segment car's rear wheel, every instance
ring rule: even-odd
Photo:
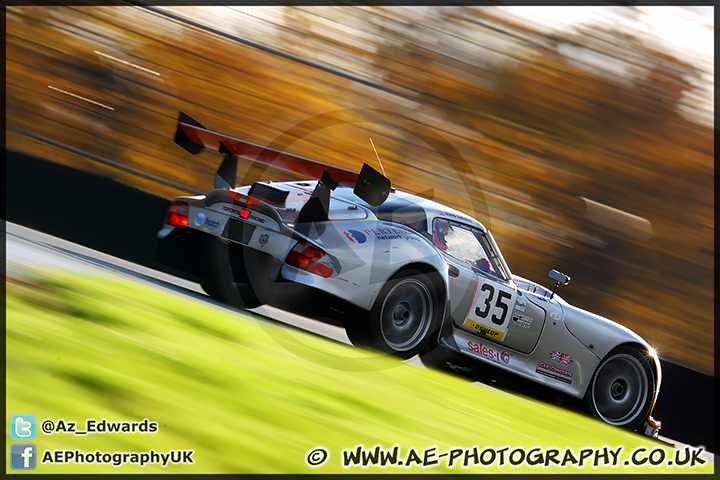
[[[440,307],[436,287],[429,275],[416,270],[409,269],[400,272],[387,281],[379,294],[371,311],[356,316],[352,321],[345,324],[347,334],[353,344],[372,348],[404,358],[408,358],[420,352],[439,325]]]
[[[592,415],[610,424],[632,430],[640,426],[649,414],[655,393],[655,375],[649,360],[642,352],[632,347],[627,346],[617,348],[608,354],[599,365],[592,379],[586,394],[585,401]]]
[[[247,278],[240,248],[229,245],[217,238],[209,238],[203,248],[206,254],[205,274],[200,283],[204,291],[213,298],[234,307],[243,309],[259,307],[261,304]]]

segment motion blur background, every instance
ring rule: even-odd
[[[571,276],[573,281],[559,292],[566,300],[629,326],[656,347],[663,358],[713,376],[714,330],[714,103],[714,7],[207,7],[65,6],[59,7],[6,7],[6,149],[112,178],[164,198],[211,189],[220,156],[206,152],[194,158],[172,143],[178,112],[183,110],[210,129],[263,145],[281,144],[291,152],[355,170],[376,159],[368,138],[373,138],[387,174],[396,188],[423,193],[478,218],[492,229],[513,273],[551,285],[546,273],[553,267]],[[288,174],[248,166],[242,164],[239,178],[284,180]],[[98,161],[98,157],[167,181],[175,187]],[[421,139],[429,127],[448,142],[442,148]],[[122,201],[108,206],[109,212],[123,210]],[[393,114],[408,118],[399,125]]]

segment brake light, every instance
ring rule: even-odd
[[[328,278],[332,276],[334,270],[331,265],[328,265],[329,259],[324,252],[314,246],[308,245],[302,242],[298,242],[292,250],[288,254],[286,258],[286,263],[293,266],[324,278]],[[324,257],[326,262],[320,264]]]
[[[188,226],[188,217],[189,207],[187,203],[183,202],[174,202],[172,206],[169,209],[166,216],[165,223],[166,223],[172,226]]]

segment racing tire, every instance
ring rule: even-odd
[[[656,384],[654,370],[646,355],[637,349],[629,346],[622,346],[611,351],[602,361],[594,373],[584,399],[587,407],[593,416],[609,424],[630,430],[636,430],[648,416],[652,407],[655,394]]]
[[[416,270],[407,269],[397,273],[387,281],[381,290],[371,310],[354,316],[353,320],[345,324],[346,332],[352,343],[357,346],[364,346],[403,358],[410,358],[423,350],[439,327],[441,310],[436,286],[429,275]]]
[[[203,247],[206,254],[206,261],[205,274],[200,283],[204,291],[212,298],[235,308],[244,309],[254,308],[262,305],[249,282],[244,281],[238,282],[237,277],[242,276],[242,272],[234,271],[243,266],[233,265],[243,261],[242,259],[232,258],[236,256],[231,254],[231,246],[216,238],[210,238]]]

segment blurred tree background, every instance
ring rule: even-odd
[[[651,19],[663,18],[687,45],[692,38],[713,43],[714,20],[691,9],[645,7],[523,9],[518,7],[77,7],[6,7],[6,147],[107,176],[168,198],[187,192],[93,161],[79,150],[199,191],[210,190],[219,156],[206,152],[193,158],[172,143],[178,111],[183,110],[213,130],[349,168],[376,161],[367,137],[373,138],[389,177],[398,188],[427,195],[478,218],[493,230],[513,273],[548,284],[547,271],[554,267],[574,277],[560,292],[567,300],[632,328],[658,349],[663,357],[713,375],[714,335],[714,190],[713,57],[670,45],[653,32]],[[240,166],[246,181],[289,178],[285,173],[247,165]],[[444,141],[429,142],[428,130]],[[577,18],[562,22],[568,12]]]

